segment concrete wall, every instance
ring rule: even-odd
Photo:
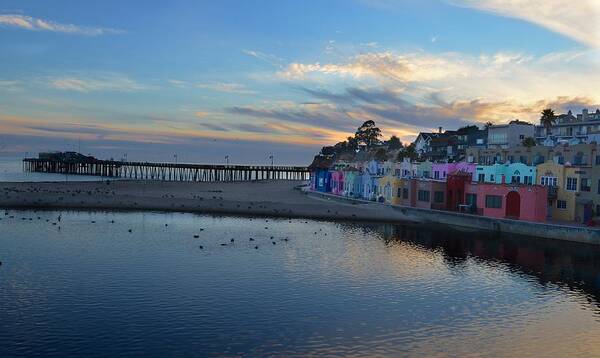
[[[404,222],[411,222],[429,226],[451,226],[457,228],[495,232],[499,234],[508,233],[529,236],[542,239],[552,239],[600,245],[600,229],[563,225],[556,225],[544,223],[522,221],[518,220],[502,219],[445,211],[423,209],[401,206],[397,206],[375,203],[367,203],[361,200],[354,200],[353,205],[356,209],[356,213],[351,215],[354,220],[370,220],[399,223]],[[348,203],[346,199],[329,195],[329,199],[333,201],[337,200]],[[311,193],[308,195],[323,196],[328,194]]]

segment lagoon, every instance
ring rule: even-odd
[[[152,212],[48,211],[9,210],[0,212],[0,356],[140,355],[251,356],[299,356],[314,355],[401,356],[487,354],[498,356],[521,355],[567,355],[600,353],[600,254],[595,247],[560,242],[450,231],[426,231],[421,227],[341,223],[309,220],[241,217]]]

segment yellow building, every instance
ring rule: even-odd
[[[578,199],[580,195],[580,188],[582,176],[582,168],[578,166],[566,166],[549,161],[537,166],[537,180],[539,185],[549,186],[548,210],[548,214],[553,220],[566,221],[582,221],[578,214]]]
[[[400,179],[394,175],[394,171],[389,171],[387,175],[380,177],[378,181],[379,191],[382,195],[386,203],[395,205],[399,204],[399,199],[397,194],[400,183]]]

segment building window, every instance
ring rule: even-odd
[[[600,155],[596,155],[595,159],[595,163],[596,165],[600,165]]]
[[[571,191],[577,191],[577,178],[573,178],[569,177],[567,179],[566,190]]]
[[[567,202],[563,200],[557,200],[557,205],[556,203],[557,209],[567,210]]]
[[[466,204],[470,205],[472,207],[476,207],[477,199],[477,195],[475,194],[466,194]]]
[[[439,179],[439,173],[440,175],[439,171],[434,171],[434,179]]]
[[[513,176],[511,179],[511,183],[515,184],[519,184],[520,182],[520,176]]]
[[[557,187],[557,179],[556,177],[552,177],[542,176],[540,180],[540,184],[543,186]]]
[[[408,188],[403,188],[402,193],[402,198],[404,199],[408,199],[409,195],[409,191]]]
[[[521,162],[519,163],[527,164],[527,157],[525,156],[520,156],[519,161]]]
[[[520,136],[519,134],[519,139],[523,140],[524,138],[525,140],[525,135],[521,134]]]
[[[430,176],[430,172],[428,171],[423,171],[423,177],[425,178],[429,178]]]
[[[430,191],[424,190],[418,190],[418,201],[429,202],[430,200]]]
[[[495,178],[494,174],[490,174],[490,182],[495,182]]]
[[[497,209],[502,208],[502,196],[492,195],[486,195],[486,208],[495,208]]]
[[[597,191],[599,195],[600,193],[600,178],[598,181],[598,188]],[[599,214],[600,216],[600,211]]]
[[[398,188],[397,191],[397,197],[400,198],[402,194],[402,188]]]
[[[434,202],[437,203],[443,203],[444,201],[444,192],[442,191],[435,191],[434,194]]]
[[[478,174],[478,181],[480,182],[484,182],[485,180],[485,174]]]
[[[581,180],[580,189],[581,191],[590,192],[591,190],[591,183],[590,179],[586,178],[582,178]]]

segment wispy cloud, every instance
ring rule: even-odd
[[[49,20],[42,19],[18,14],[5,14],[0,16],[0,26],[17,28],[34,31],[46,31],[89,36],[96,36],[110,34],[120,34],[125,32],[122,30],[110,28],[96,27],[80,26],[72,24],[63,24]]]
[[[150,87],[141,84],[134,80],[122,75],[114,74],[103,74],[105,75],[89,76],[73,76],[55,77],[49,79],[49,85],[56,89],[68,91],[84,92],[107,91],[129,92],[147,89]]]
[[[600,23],[596,20],[600,15],[600,2],[596,0],[579,0],[575,1],[569,0],[447,0],[452,4],[472,8],[497,14],[503,16],[521,19],[541,26],[595,48],[600,47]]]
[[[236,83],[213,82],[215,83],[204,83],[196,84],[195,87],[220,92],[240,94],[255,94],[256,92],[252,90],[247,89],[245,85]]]
[[[272,54],[268,54],[260,51],[243,49],[242,52],[243,53],[247,55],[258,59],[268,63],[276,67],[282,66],[283,60],[277,56]]]
[[[347,62],[335,63],[290,63],[285,70],[278,73],[280,77],[293,80],[302,79],[316,75],[333,75],[357,78],[373,77],[381,79],[388,79],[403,82],[412,82],[425,81],[451,77],[466,77],[469,73],[467,67],[457,58],[451,54],[444,56],[435,56],[423,54],[397,54],[390,52],[372,52],[350,57]]]

